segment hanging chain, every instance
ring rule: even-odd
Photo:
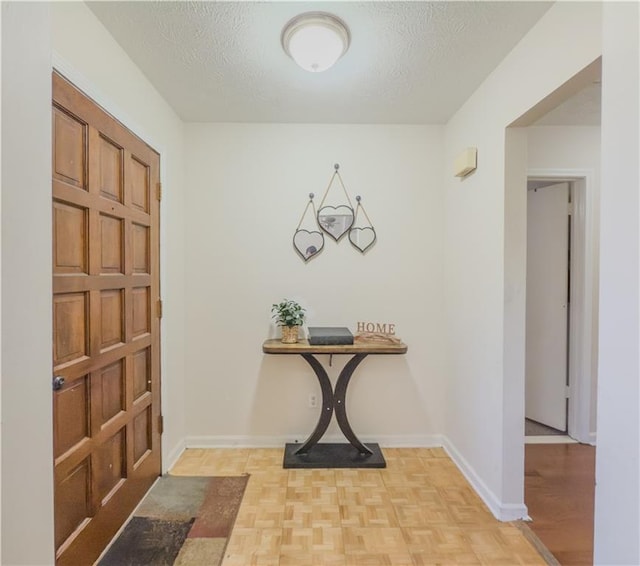
[[[329,191],[336,176],[337,176],[339,180],[347,200],[352,210],[353,210],[353,206],[345,186],[339,173],[339,164],[335,164],[334,167],[335,170],[325,191],[321,202],[318,208],[322,208],[327,196]]]
[[[299,230],[304,220],[306,214],[310,205],[311,205],[313,211],[314,217],[314,218],[317,216],[315,206],[313,201],[314,195],[315,197],[314,193],[310,193],[309,195],[309,199],[310,199],[305,208],[299,223],[295,231]]]
[[[373,225],[364,207],[361,203],[361,196],[357,195],[359,196],[356,196],[357,205],[354,217],[353,227],[357,227],[357,223],[358,211],[361,209],[366,218],[368,222],[370,227],[373,228]]]

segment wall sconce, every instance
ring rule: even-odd
[[[477,167],[477,148],[471,147],[472,148],[467,148],[455,159],[454,166],[454,176],[463,178],[473,172]]]

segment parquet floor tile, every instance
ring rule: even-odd
[[[403,528],[403,534],[410,552],[418,564],[480,564],[480,559],[473,551],[469,542],[466,538],[463,528],[451,525],[436,526],[432,525],[424,528]],[[422,561],[417,561],[416,557],[422,557]]]
[[[304,503],[312,505],[338,505],[337,488],[328,486],[326,487],[287,487],[287,501],[294,502]]]
[[[315,527],[302,527],[284,528],[282,531],[282,539],[280,551],[281,554],[301,554],[305,553],[316,554],[343,555],[344,551],[343,529],[339,527]]]
[[[472,549],[483,565],[510,566],[518,565],[529,566],[544,566],[546,563],[527,541],[523,541],[514,532],[510,532],[497,526],[481,528],[472,527],[465,529],[465,536],[470,542]],[[510,527],[515,531],[515,527]]]
[[[477,505],[461,504],[449,504],[448,508],[455,524],[462,526],[474,526],[478,527],[489,526],[495,524],[496,520],[490,512],[485,508]]]
[[[284,527],[294,527],[307,528],[316,526],[321,527],[342,527],[339,505],[311,505],[304,503],[295,502],[285,503],[284,510]]]
[[[286,489],[288,484],[288,474],[286,470],[269,470],[265,471],[257,471],[249,472],[250,478],[247,488],[248,491],[252,491],[272,489]]]
[[[399,526],[404,527],[414,527],[418,528],[433,525],[452,524],[452,517],[445,505],[438,505],[431,503],[424,503],[422,504],[406,504],[396,505],[395,509],[398,519]]]
[[[170,473],[180,475],[225,475],[250,474],[247,487],[225,554],[223,566],[403,566],[510,565],[535,566],[545,564],[544,560],[518,528],[496,520],[442,448],[383,448],[387,469],[282,469],[283,449],[193,449],[185,451]]]
[[[367,505],[387,505],[392,504],[388,491],[382,487],[356,487],[350,486],[348,487],[338,487],[337,490],[339,503],[342,505],[352,505],[356,506]]]
[[[386,458],[388,468],[398,469],[404,472],[415,472],[419,473],[424,472],[425,469],[424,460],[418,457],[408,457],[404,456],[402,457],[394,457]]]
[[[227,557],[236,556],[261,556],[270,557],[279,556],[282,539],[282,528],[271,529],[247,528],[234,527],[225,554],[225,564]]]
[[[414,562],[410,554],[398,553],[376,553],[372,554],[355,554],[347,555],[347,566],[413,566]]]
[[[380,487],[385,487],[381,474],[381,471],[376,469],[372,470],[360,469],[343,469],[335,471],[336,483],[336,487],[359,487],[363,488]]]
[[[447,452],[441,447],[435,447],[433,448],[416,448],[411,450],[415,450],[418,457],[431,459],[432,458],[440,458],[449,459]]]
[[[249,456],[249,449],[233,449],[229,448],[221,449],[213,448],[215,449],[188,449],[184,451],[179,460],[171,470],[172,475],[228,476],[240,475],[246,472],[246,467]]]
[[[227,552],[223,562],[224,566],[280,566],[280,555],[274,555],[270,556],[266,555],[257,555],[253,554],[243,555],[232,555]]]
[[[387,488],[395,486],[400,487],[414,487],[418,488],[423,487],[434,487],[424,469],[417,472],[406,472],[396,468],[389,467],[380,472],[384,484]]]
[[[443,503],[443,502],[437,489],[432,487],[407,487],[399,485],[394,485],[386,488],[385,492],[394,505],[428,504],[432,503],[438,505]]]
[[[283,449],[254,449],[250,451],[244,472],[250,473],[262,471],[265,469],[272,468],[275,466],[281,466],[283,461],[284,451]]]
[[[345,555],[341,554],[313,553],[304,553],[292,553],[282,554],[280,557],[280,562],[279,566],[348,566]]]
[[[396,515],[396,511],[392,505],[340,505],[340,512],[342,527],[398,527],[398,522]]]
[[[460,504],[473,505],[481,507],[484,506],[480,498],[474,490],[469,485],[459,486],[455,486],[448,486],[435,488],[441,500],[447,504],[455,505]]]
[[[235,527],[240,528],[282,528],[284,524],[285,510],[283,504],[259,504],[257,505],[242,505],[235,522]]]
[[[336,487],[336,482],[335,471],[326,469],[309,470],[303,469],[304,470],[293,469],[289,471],[288,481],[287,485],[290,487]]]
[[[402,532],[401,528],[375,527],[343,527],[345,548],[346,554],[394,554],[405,555],[409,554]]]
[[[251,506],[252,505],[279,505],[284,506],[287,499],[287,487],[272,487],[253,483],[255,478],[251,475],[243,499],[243,505]]]

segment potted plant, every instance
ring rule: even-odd
[[[305,310],[296,301],[285,299],[282,302],[273,304],[271,310],[277,325],[282,327],[282,342],[290,344],[297,343],[299,327],[304,323]]]

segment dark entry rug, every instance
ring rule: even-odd
[[[249,476],[231,477],[191,477],[166,475],[160,478],[144,499],[121,533],[113,542],[97,565],[101,566],[183,566],[220,565],[248,480]]]

